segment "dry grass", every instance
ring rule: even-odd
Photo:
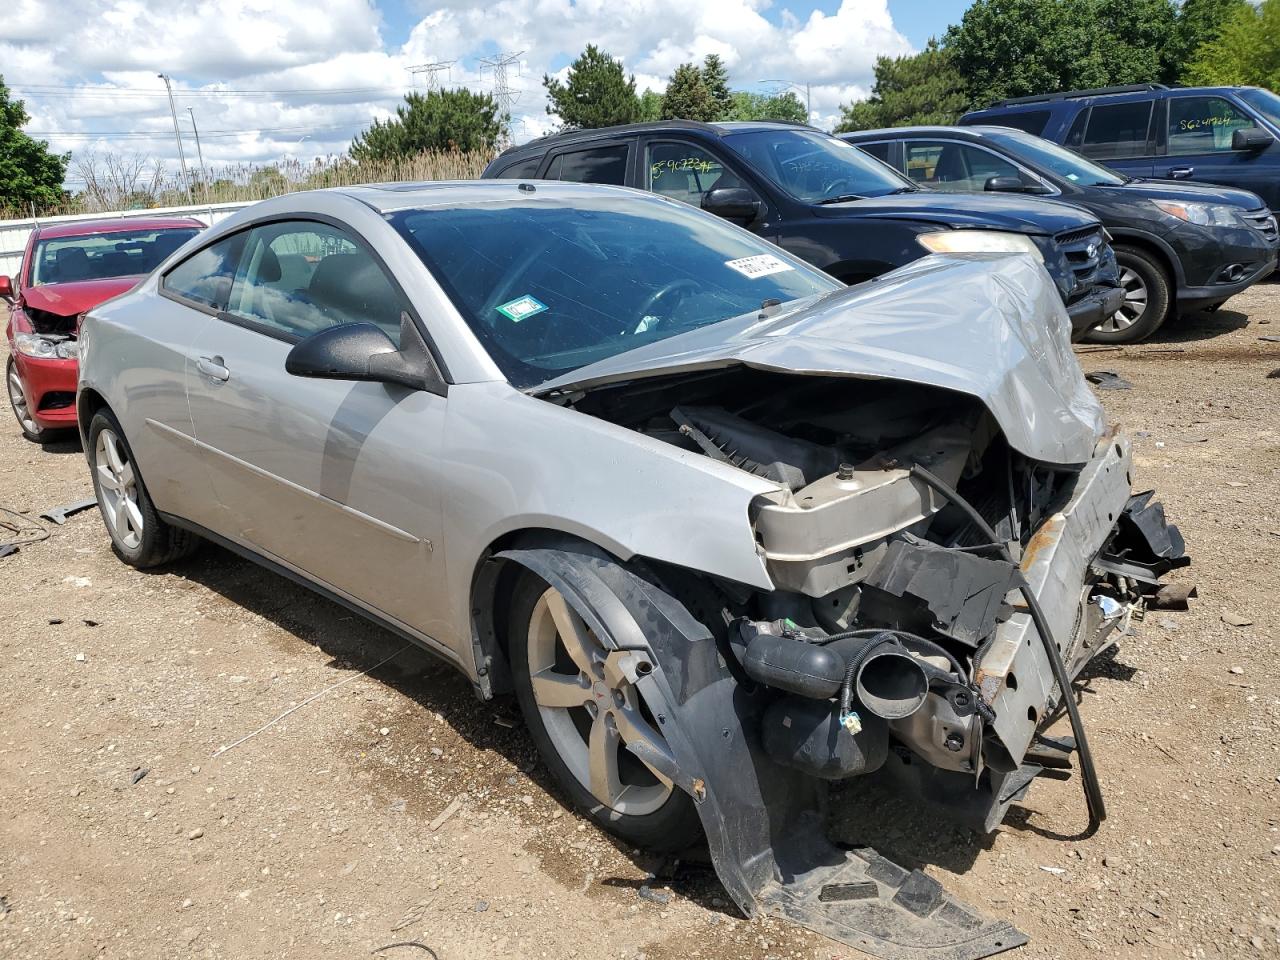
[[[213,170],[206,188],[197,168],[190,169],[193,179],[192,197],[195,203],[250,202],[296,191],[362,183],[477,179],[492,156],[482,152],[429,152],[392,161],[357,163],[345,155],[322,158],[307,162],[292,159],[269,165],[237,164]],[[0,205],[0,220],[96,213],[108,209],[180,206],[190,202],[176,173],[156,178],[154,188],[137,192],[126,202],[105,206],[102,199],[86,191],[75,194],[64,204],[36,208]]]

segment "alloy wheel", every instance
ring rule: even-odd
[[[616,814],[642,816],[658,811],[670,797],[674,788],[670,780],[639,757],[648,756],[670,757],[670,751],[634,683],[628,678],[624,651],[609,651],[557,590],[550,588],[537,600],[531,615],[528,634],[528,664],[533,697],[548,736],[573,776],[598,802]]]
[[[32,436],[40,433],[40,428],[31,414],[23,385],[16,366],[10,363],[8,373],[7,382],[10,400],[17,419],[25,431]]]
[[[1120,284],[1124,294],[1124,300],[1120,308],[1096,329],[1107,332],[1119,332],[1129,328],[1139,321],[1147,310],[1150,295],[1147,285],[1138,272],[1128,266],[1122,266],[1119,275]]]
[[[137,501],[138,491],[136,474],[120,439],[112,429],[104,428],[97,435],[94,460],[99,499],[104,517],[112,535],[123,548],[135,550],[141,546],[144,524],[142,512]]]

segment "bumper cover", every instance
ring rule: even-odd
[[[78,422],[74,398],[77,387],[78,363],[75,359],[50,359],[30,357],[15,351],[13,354],[15,365],[23,381],[29,406],[34,419],[40,427],[57,429],[73,426]]]
[[[1073,342],[1081,339],[1089,331],[1117,311],[1123,303],[1124,293],[1119,287],[1099,288],[1067,307],[1067,311],[1071,322]]]

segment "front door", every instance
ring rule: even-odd
[[[421,633],[441,640],[446,611],[438,474],[446,401],[444,397],[395,385],[292,377],[285,370],[285,358],[294,343],[326,327],[361,321],[375,322],[398,343],[401,314],[409,307],[379,262],[349,231],[326,223],[290,220],[249,229],[225,311],[199,335],[188,359],[187,380],[195,436],[232,538]]]
[[[1168,97],[1166,156],[1158,159],[1157,175],[1165,178],[1186,179],[1243,188],[1267,197],[1275,194],[1276,167],[1258,162],[1261,151],[1240,151],[1232,149],[1233,131],[1255,126],[1255,121],[1239,107],[1222,96],[1176,95]]]

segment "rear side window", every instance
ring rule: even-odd
[[[1140,156],[1147,153],[1148,134],[1153,106],[1153,100],[1140,101],[1094,106],[1090,114],[1083,141],[1082,152],[1088,157],[1101,159]]]
[[[530,158],[518,160],[501,169],[496,175],[498,178],[519,179],[531,179],[536,177],[543,155],[537,155]]]
[[[226,310],[229,315],[243,319],[267,333],[290,339],[303,338],[329,327],[359,322],[373,322],[398,344],[400,335],[400,316],[405,307],[395,287],[372,255],[341,229],[317,222],[295,221],[265,225],[249,230]]]
[[[222,309],[227,301],[243,243],[243,233],[222,239],[199,251],[170,270],[163,278],[161,289],[184,300],[217,310]]]
[[[1033,111],[1011,113],[996,119],[998,125],[1017,129],[1038,136],[1042,134],[1050,118],[1050,112],[1045,110]]]
[[[888,142],[876,142],[874,143],[860,143],[856,144],[862,151],[885,163],[889,163],[889,153],[891,144]]]
[[[1232,136],[1235,130],[1253,126],[1255,121],[1222,97],[1182,97],[1169,99],[1168,132],[1168,155],[1180,155],[1225,152],[1232,150]]]
[[[552,161],[546,175],[546,179],[625,186],[628,151],[628,144],[615,145],[559,154]]]
[[[1072,149],[1079,149],[1082,145],[1086,123],[1089,113],[1088,107],[1079,112],[1074,120],[1064,141],[1064,145]]]

